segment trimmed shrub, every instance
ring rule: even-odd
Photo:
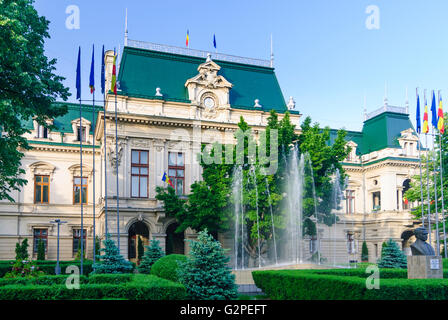
[[[133,274],[128,273],[130,274],[93,274],[89,276],[88,281],[91,284],[98,284],[102,283],[119,284],[124,283],[132,281],[133,277]]]
[[[44,260],[46,261],[33,261],[33,264],[37,265],[38,269],[43,272],[50,275],[54,275],[55,271],[56,261]],[[15,261],[2,261],[0,264],[0,278],[10,271]],[[73,265],[80,267],[80,261],[60,261],[61,274],[64,274],[67,267]],[[84,276],[92,272],[92,266],[93,262],[89,260],[85,260],[83,264],[83,270]]]
[[[138,271],[141,273],[150,274],[151,268],[152,265],[159,259],[164,256],[164,253],[162,249],[159,244],[160,242],[157,240],[151,240],[150,245],[151,246],[146,246],[146,249],[142,260],[139,266],[138,267]]]
[[[13,285],[54,285],[65,284],[66,280],[69,275],[54,275],[50,276],[44,275],[46,276],[41,276],[34,278],[8,278],[10,279],[4,278],[0,279],[0,286]],[[87,277],[81,274],[80,279],[80,283],[84,284],[88,283]]]
[[[0,287],[0,295],[3,300],[60,300],[83,299],[116,299],[139,300],[173,300],[184,299],[186,294],[185,287],[180,284],[153,276],[149,275],[135,275],[136,278],[131,281],[119,284],[111,283],[104,283],[84,284],[80,286],[80,289],[74,290],[67,289],[65,285],[8,285]],[[143,276],[144,278],[138,277]]]
[[[380,290],[369,290],[366,286],[366,277],[370,275],[361,269],[342,269],[338,270],[284,270],[256,271],[252,272],[253,278],[257,286],[272,299],[293,300],[382,300],[435,300],[448,298],[448,279],[407,279],[406,270],[388,269],[380,270]]]
[[[179,282],[177,271],[179,267],[179,263],[185,262],[188,258],[184,255],[178,254],[171,254],[161,258],[154,263],[151,268],[151,274],[159,277],[165,279],[177,282]]]

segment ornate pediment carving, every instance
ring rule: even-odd
[[[221,67],[209,58],[208,58],[206,62],[198,66],[198,70],[199,74],[194,77],[187,80],[184,86],[187,88],[189,97],[193,104],[205,110],[206,115],[214,117],[217,109],[230,109],[229,100],[229,91],[233,85],[222,76],[217,74]]]

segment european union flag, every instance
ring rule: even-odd
[[[105,92],[105,51],[104,46],[103,44],[102,55],[102,59],[101,76],[101,93],[104,94]]]
[[[93,47],[92,58],[90,74],[89,85],[91,93],[92,95],[95,90],[94,67],[94,45]]]
[[[214,33],[213,42],[213,43],[215,50],[217,46],[216,43],[216,38]]]
[[[421,128],[420,111],[420,102],[418,92],[417,94],[417,104],[416,117],[417,129],[417,133],[421,134]]]
[[[432,123],[433,127],[437,128],[438,124],[438,120],[436,107],[436,103],[434,89],[432,92],[433,94],[431,107],[432,119]]]
[[[81,49],[79,46],[78,57],[76,75],[76,86],[77,92],[76,99],[81,99],[81,63],[80,59],[81,53]]]

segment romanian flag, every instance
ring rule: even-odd
[[[115,95],[117,95],[117,91],[116,76],[116,60],[117,56],[115,53],[113,63],[112,77],[111,86],[111,91],[113,91]]]
[[[186,41],[186,47],[190,46],[189,45],[189,30],[187,30]]]
[[[444,132],[444,117],[443,112],[442,97],[440,93],[439,96],[439,100],[438,117],[438,129],[441,134],[445,133]]]
[[[172,182],[169,178],[167,174],[166,173],[165,171],[163,178],[162,177],[162,181],[163,181],[167,183],[174,189],[174,186]]]
[[[428,114],[428,108],[426,99],[426,95],[425,98],[425,108],[423,120],[423,128],[422,132],[426,134],[429,132]]]

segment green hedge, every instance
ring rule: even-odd
[[[4,300],[64,300],[91,299],[117,299],[140,300],[174,300],[185,299],[186,293],[185,287],[180,284],[153,276],[149,275],[142,275],[144,278],[139,277],[140,275],[134,275],[131,281],[119,283],[95,283],[81,284],[79,289],[68,290],[65,285],[21,285],[17,284],[0,286],[0,297]]]
[[[95,274],[89,275],[88,282],[91,284],[99,284],[104,283],[115,284],[119,284],[129,282],[133,280],[134,275],[129,273],[130,274]]]
[[[0,286],[13,285],[52,285],[65,284],[66,280],[69,275],[50,275],[52,276],[44,275],[46,276],[41,276],[33,278],[11,278],[7,279],[3,278],[0,279]],[[86,276],[82,275],[80,278],[80,283],[85,284],[89,282]]]
[[[184,262],[188,259],[185,255],[177,254],[170,254],[159,259],[152,265],[150,273],[161,278],[173,281],[178,282],[177,270],[179,266],[179,262]]]
[[[40,270],[49,275],[54,275],[55,273],[56,261],[48,261],[44,260],[37,263],[33,261],[38,266]],[[0,264],[0,279],[8,272],[10,272],[14,261],[3,261]],[[80,261],[61,261],[59,265],[61,269],[61,274],[64,274],[67,267],[73,265],[77,265],[80,269]],[[88,275],[93,270],[92,267],[93,261],[89,260],[83,261],[83,274]]]
[[[257,286],[272,299],[291,300],[361,300],[365,299],[372,300],[421,300],[448,299],[448,279],[406,279],[406,274],[395,269],[380,269],[380,290],[366,288],[366,277],[370,276],[361,269],[334,269],[332,270],[282,270],[256,271],[252,272],[253,278]]]

